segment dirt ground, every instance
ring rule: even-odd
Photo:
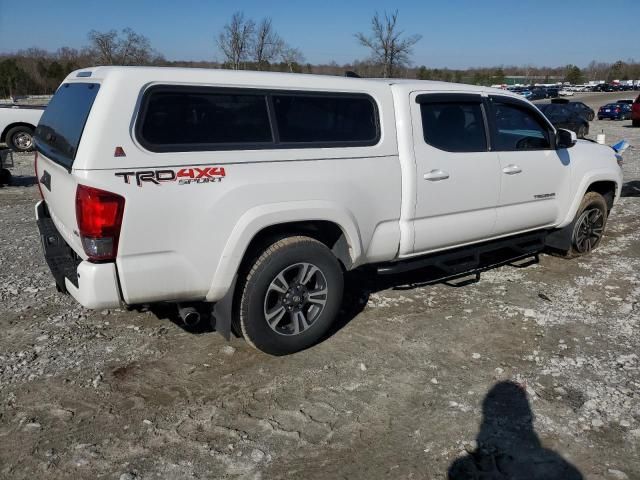
[[[428,479],[460,478],[639,479],[640,471],[640,129],[630,128],[630,122],[595,121],[591,125],[592,136],[604,129],[608,144],[625,137],[634,145],[625,153],[625,193],[611,215],[603,245],[589,256],[570,261],[542,254],[540,263],[521,268],[506,266],[483,273],[480,282],[460,287],[420,285],[416,275],[394,278],[395,287],[368,275],[353,275],[339,326],[324,342],[302,353],[278,359],[259,353],[237,338],[228,344],[215,332],[189,333],[179,326],[171,309],[88,311],[57,292],[41,253],[33,209],[38,194],[32,174],[32,155],[17,156],[16,185],[0,189],[0,478],[156,479],[401,478]],[[592,107],[631,94],[583,94]]]

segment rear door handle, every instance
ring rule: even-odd
[[[449,178],[449,173],[438,169],[433,169],[435,170],[432,170],[428,173],[424,174],[424,179],[430,181],[437,181],[444,180]]]
[[[517,174],[522,172],[522,169],[518,166],[513,164],[509,164],[511,165],[508,165],[502,169],[503,173],[510,175],[512,175]]]

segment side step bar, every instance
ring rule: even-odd
[[[545,246],[546,231],[539,231],[512,237],[468,246],[411,259],[402,260],[397,262],[384,264],[377,267],[377,272],[382,275],[391,275],[403,273],[418,269],[431,268],[439,272],[438,281],[453,278],[502,265],[533,256],[537,263],[537,254],[541,252]]]

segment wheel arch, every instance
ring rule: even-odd
[[[9,131],[13,128],[21,126],[30,128],[31,130],[35,131],[36,127],[34,125],[30,124],[27,122],[14,122],[5,127],[5,128],[0,135],[0,142],[6,142],[6,137]]]
[[[569,203],[568,208],[563,212],[566,212],[562,221],[557,224],[557,228],[565,227],[573,221],[580,204],[585,194],[590,191],[594,191],[603,195],[607,201],[608,210],[611,210],[611,208],[619,196],[622,183],[622,179],[621,174],[616,174],[610,169],[601,169],[592,171],[582,179],[575,190],[573,190],[572,199]]]
[[[607,204],[607,209],[609,213],[613,205],[616,192],[618,187],[616,182],[612,180],[598,180],[600,181],[595,181],[589,185],[583,195],[589,192],[596,192],[600,194],[604,197]]]
[[[327,202],[289,202],[285,204],[269,204],[256,207],[248,211],[240,218],[228,239],[213,277],[211,287],[206,297],[207,301],[216,301],[222,298],[232,287],[235,278],[244,264],[250,262],[253,255],[268,244],[286,236],[297,235],[305,235],[320,241],[330,248],[345,270],[349,270],[358,264],[363,254],[360,231],[354,216],[343,207]]]
[[[582,190],[582,194],[576,197],[578,203],[575,208],[571,210],[571,216],[569,221],[565,221],[561,227],[549,232],[546,241],[546,245],[552,249],[567,250],[571,247],[571,242],[572,234],[575,222],[575,217],[585,195],[590,192],[596,192],[604,197],[607,207],[607,214],[609,213],[613,205],[618,184],[613,180],[608,179],[606,180],[600,180],[592,181]]]

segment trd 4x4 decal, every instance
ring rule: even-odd
[[[177,170],[169,169],[120,172],[115,173],[115,176],[122,177],[127,184],[131,183],[131,179],[133,176],[138,187],[142,186],[143,182],[147,182],[159,185],[165,182],[177,182],[181,185],[191,184],[212,183],[221,182],[226,175],[224,167],[188,167]]]

